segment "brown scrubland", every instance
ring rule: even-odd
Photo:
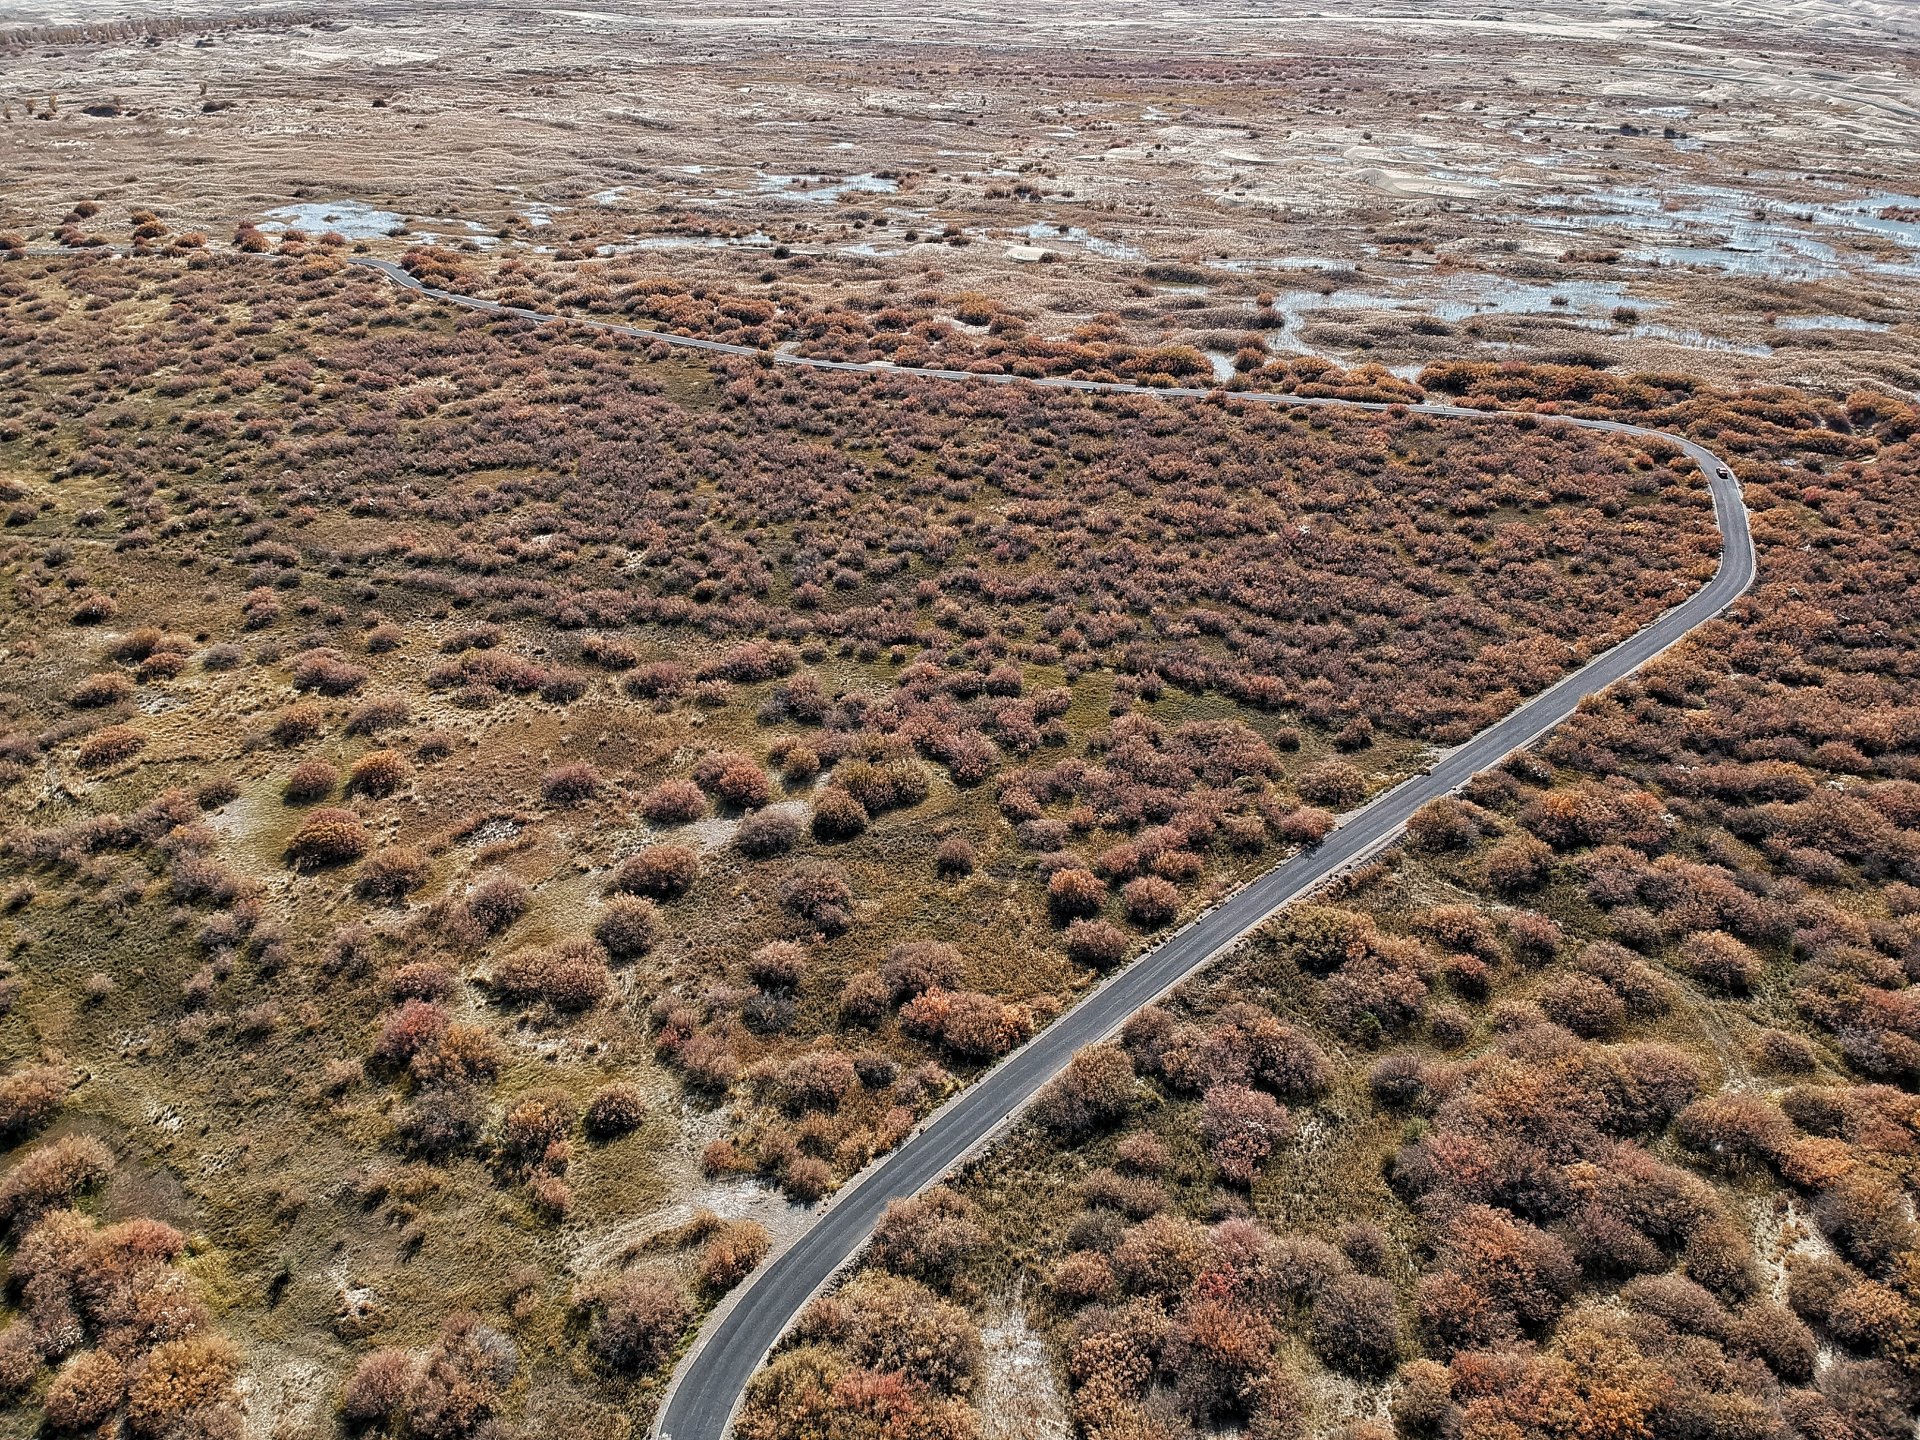
[[[0,1217],[13,1258],[0,1363],[9,1422],[146,1435],[634,1432],[693,1325],[815,1203],[1150,939],[1694,589],[1717,561],[1705,485],[1672,449],[1542,426],[809,373],[455,310],[345,264],[342,246],[297,238],[118,259],[21,257],[0,266],[4,848]],[[1912,676],[1914,409],[1875,392],[1724,391],[1681,376],[1461,362],[1406,378],[1266,361],[1245,372],[1260,387],[1620,416],[1699,436],[1741,467],[1764,556],[1757,594],[1541,746],[1419,817],[1410,841],[1077,1061],[1007,1144],[884,1223],[864,1271],[814,1307],[752,1393],[743,1434],[962,1437],[979,1429],[986,1312],[1017,1293],[1083,1434],[1170,1437],[1231,1420],[1267,1436],[1394,1425],[1410,1435],[1663,1434],[1888,1435],[1912,1410],[1906,1173],[1915,1030],[1904,1010],[1920,891]],[[944,326],[966,297],[763,312],[619,259],[552,280],[423,252],[414,267],[458,287],[821,354],[1163,381],[1186,362],[1091,333],[1065,342]]]
[[[1032,1433],[1173,1437],[1237,1427],[1257,1436],[1887,1436],[1908,1433],[1917,1396],[1911,1161],[1919,1131],[1911,994],[1920,911],[1920,638],[1911,609],[1920,415],[1884,397],[1709,393],[1667,378],[1511,367],[1442,367],[1421,377],[1437,393],[1627,416],[1707,438],[1742,471],[1761,549],[1761,584],[1730,613],[1582,710],[1547,741],[1418,814],[1404,845],[1267,925],[1226,961],[1075,1059],[1014,1136],[941,1189],[894,1206],[847,1289],[816,1304],[750,1393],[748,1435],[1016,1433],[969,1401],[996,1382],[981,1325],[1005,1326],[1009,1296],[1052,1360],[1058,1389],[1022,1406]],[[941,1340],[908,1357],[878,1353],[847,1316],[874,1305]]]

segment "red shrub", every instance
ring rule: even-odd
[[[1063,948],[1068,956],[1075,961],[1103,971],[1111,968],[1124,958],[1130,945],[1125,933],[1108,922],[1096,920],[1075,920],[1068,925],[1062,938]]]
[[[1495,846],[1485,857],[1484,868],[1488,883],[1498,892],[1511,895],[1535,889],[1544,884],[1550,875],[1554,852],[1543,842],[1531,836],[1519,836]]]
[[[781,904],[795,917],[827,935],[841,934],[852,925],[853,894],[843,874],[835,867],[818,863],[809,863],[797,867],[780,885]]]
[[[772,797],[772,787],[754,757],[737,751],[709,751],[693,769],[693,781],[725,803],[740,808],[756,808]]]
[[[1758,956],[1746,945],[1721,931],[1702,931],[1689,936],[1681,945],[1676,958],[1681,967],[1704,985],[1723,992],[1745,993],[1761,979],[1762,969]]]
[[[734,846],[742,854],[754,859],[763,859],[788,852],[800,841],[801,829],[798,821],[784,810],[761,810],[746,816],[741,820],[734,836]]]
[[[633,1132],[644,1123],[649,1108],[638,1087],[628,1082],[614,1082],[595,1093],[585,1110],[584,1123],[587,1134],[597,1139],[608,1140]]]
[[[688,780],[670,779],[659,783],[642,798],[639,807],[642,817],[655,824],[682,824],[698,819],[707,812],[707,801],[700,787]]]
[[[310,690],[333,696],[349,694],[366,682],[368,672],[348,661],[336,650],[323,647],[305,651],[295,657],[292,663],[294,687],[299,690]]]
[[[1460,850],[1473,843],[1481,834],[1478,809],[1464,802],[1447,796],[1426,803],[1409,819],[1407,827],[1409,837],[1417,847],[1431,851]]]
[[[333,792],[339,778],[337,769],[326,761],[315,758],[300,762],[290,772],[282,792],[284,800],[291,804],[307,804],[326,798]]]
[[[686,666],[672,661],[660,661],[637,666],[625,681],[626,691],[637,698],[652,699],[672,699],[684,692],[691,678]]]
[[[1050,1128],[1062,1134],[1075,1137],[1102,1126],[1115,1123],[1127,1114],[1138,1091],[1134,1065],[1124,1048],[1111,1044],[1099,1044],[1078,1050],[1061,1073],[1048,1083],[1035,1102],[1036,1115]]]
[[[547,770],[540,779],[543,798],[551,804],[566,806],[578,805],[592,799],[599,793],[602,782],[598,770],[591,764],[584,762],[570,762]]]
[[[466,897],[466,908],[473,919],[487,935],[497,935],[524,914],[530,899],[528,888],[515,877],[504,873],[496,872],[475,883]]]
[[[376,1062],[390,1066],[404,1065],[416,1055],[435,1046],[447,1031],[448,1019],[446,1011],[436,1003],[409,998],[386,1017],[371,1049],[371,1056]]]
[[[595,922],[594,937],[614,959],[629,959],[645,955],[659,939],[663,926],[660,910],[649,900],[616,893],[603,901]]]
[[[820,1199],[833,1187],[833,1170],[825,1161],[809,1156],[799,1156],[786,1165],[780,1175],[781,1188],[794,1202],[809,1204]]]
[[[964,957],[957,947],[947,942],[930,940],[906,940],[895,944],[890,950],[879,972],[879,977],[886,987],[891,1001],[895,1004],[936,989],[950,990],[956,988],[964,971]]]
[[[700,876],[702,866],[698,852],[692,848],[676,845],[656,845],[648,847],[625,859],[616,867],[609,881],[609,889],[616,892],[643,895],[659,899],[672,899],[686,892]]]
[[[1224,1179],[1241,1186],[1249,1186],[1273,1148],[1289,1134],[1288,1112],[1269,1095],[1241,1085],[1217,1085],[1206,1091],[1202,1124],[1211,1154]]]
[[[743,757],[727,764],[714,779],[711,788],[716,797],[723,803],[738,809],[754,809],[766,805],[772,797],[769,779],[757,763]]]
[[[835,1111],[858,1084],[858,1077],[851,1059],[836,1050],[821,1049],[806,1052],[789,1061],[780,1073],[779,1082],[792,1108]]]
[[[104,769],[128,760],[145,748],[148,738],[139,731],[127,725],[114,725],[94,732],[86,737],[79,746],[76,758],[82,768],[90,770]]]
[[[802,947],[792,942],[775,940],[761,945],[749,956],[747,970],[750,981],[763,990],[793,989],[802,984],[808,969],[807,953]]]
[[[134,693],[133,683],[122,673],[115,671],[90,675],[77,684],[69,694],[69,703],[76,709],[98,708],[123,703],[131,699]]]
[[[871,1262],[898,1275],[911,1277],[943,1289],[950,1287],[957,1271],[984,1246],[987,1237],[972,1203],[945,1186],[934,1186],[913,1197],[890,1202],[873,1232],[870,1253]]]
[[[430,872],[430,864],[422,854],[411,847],[396,846],[374,853],[362,863],[355,880],[356,892],[364,898],[381,901],[397,901],[425,882]]]
[[[922,1039],[937,1039],[961,1059],[978,1061],[996,1058],[1025,1036],[1026,1026],[1020,1014],[991,996],[975,992],[930,990],[903,1006],[900,1013],[903,1030]]]

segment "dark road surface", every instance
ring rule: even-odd
[[[1708,479],[1723,547],[1718,572],[1702,589],[1624,642],[1595,658],[1431,766],[1349,814],[1323,842],[1265,872],[1118,972],[926,1120],[900,1148],[877,1160],[839,1192],[800,1235],[747,1279],[714,1314],[673,1378],[655,1424],[658,1440],[722,1440],[751,1376],[800,1310],[862,1248],[887,1203],[937,1182],[1017,1115],[1078,1049],[1114,1034],[1127,1019],[1223,952],[1278,910],[1398,838],[1414,811],[1534,741],[1570,715],[1582,699],[1622,679],[1732,603],[1754,581],[1755,555],[1738,482],[1715,455],[1688,439],[1619,422],[1540,416],[1540,422],[1663,439],[1683,450]],[[604,321],[576,319],[509,307],[424,286],[392,262],[360,256],[351,262],[380,270],[402,285],[451,304],[528,319],[584,325],[694,349],[765,358],[766,351]],[[819,368],[1113,393],[1200,398],[1223,392],[1193,388],[1163,388],[1058,378],[1030,379],[775,355],[774,362]],[[1382,410],[1386,405],[1252,392],[1226,392],[1237,402]],[[1438,404],[1407,404],[1411,412],[1488,421],[1499,413]]]

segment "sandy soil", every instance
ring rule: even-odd
[[[981,1423],[981,1440],[1068,1440],[1074,1430],[1045,1339],[1031,1327],[1016,1295],[1007,1299],[999,1315],[982,1330],[986,1366],[974,1399]]]
[[[1898,5],[1653,3],[1544,10],[1507,3],[1422,7],[1415,19],[1367,5],[1252,6],[1227,14],[1182,7],[970,4],[933,15],[886,5],[804,5],[774,21],[746,4],[548,8],[354,5],[310,21],[282,9],[175,2],[156,12],[84,2],[11,7],[0,228],[46,241],[76,200],[96,199],[106,238],[138,207],[223,242],[239,222],[339,232],[387,253],[426,237],[505,254],[644,253],[674,274],[838,292],[982,289],[1011,299],[1054,333],[1114,312],[1142,339],[1179,339],[1227,354],[1268,307],[1285,326],[1260,330],[1270,350],[1414,368],[1435,357],[1575,357],[1748,380],[1920,388],[1920,337],[1907,302],[1920,277],[1920,93],[1915,11]]]

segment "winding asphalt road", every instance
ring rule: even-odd
[[[1739,483],[1718,456],[1686,438],[1615,421],[1539,416],[1539,422],[1667,440],[1689,456],[1708,480],[1723,548],[1717,573],[1701,590],[1417,774],[1348,815],[1324,841],[1262,874],[1119,971],[927,1119],[906,1142],[852,1179],[793,1241],[764,1264],[715,1311],[672,1379],[655,1424],[658,1440],[723,1440],[751,1377],[801,1309],[861,1250],[887,1204],[937,1182],[1006,1127],[1080,1048],[1113,1035],[1128,1018],[1224,952],[1280,909],[1399,838],[1409,817],[1428,801],[1448,794],[1565,720],[1583,699],[1624,678],[1730,605],[1754,582],[1756,559]],[[453,305],[532,320],[583,325],[698,350],[765,358],[767,351],[610,322],[546,314],[428,287],[393,262],[358,256],[351,262],[379,270],[402,285]],[[839,370],[1166,397],[1204,398],[1220,391],[921,369],[773,354],[775,363]],[[1239,402],[1385,410],[1382,404],[1253,392],[1228,392]],[[1498,413],[1441,404],[1408,404],[1410,412],[1480,420],[1499,419]]]

